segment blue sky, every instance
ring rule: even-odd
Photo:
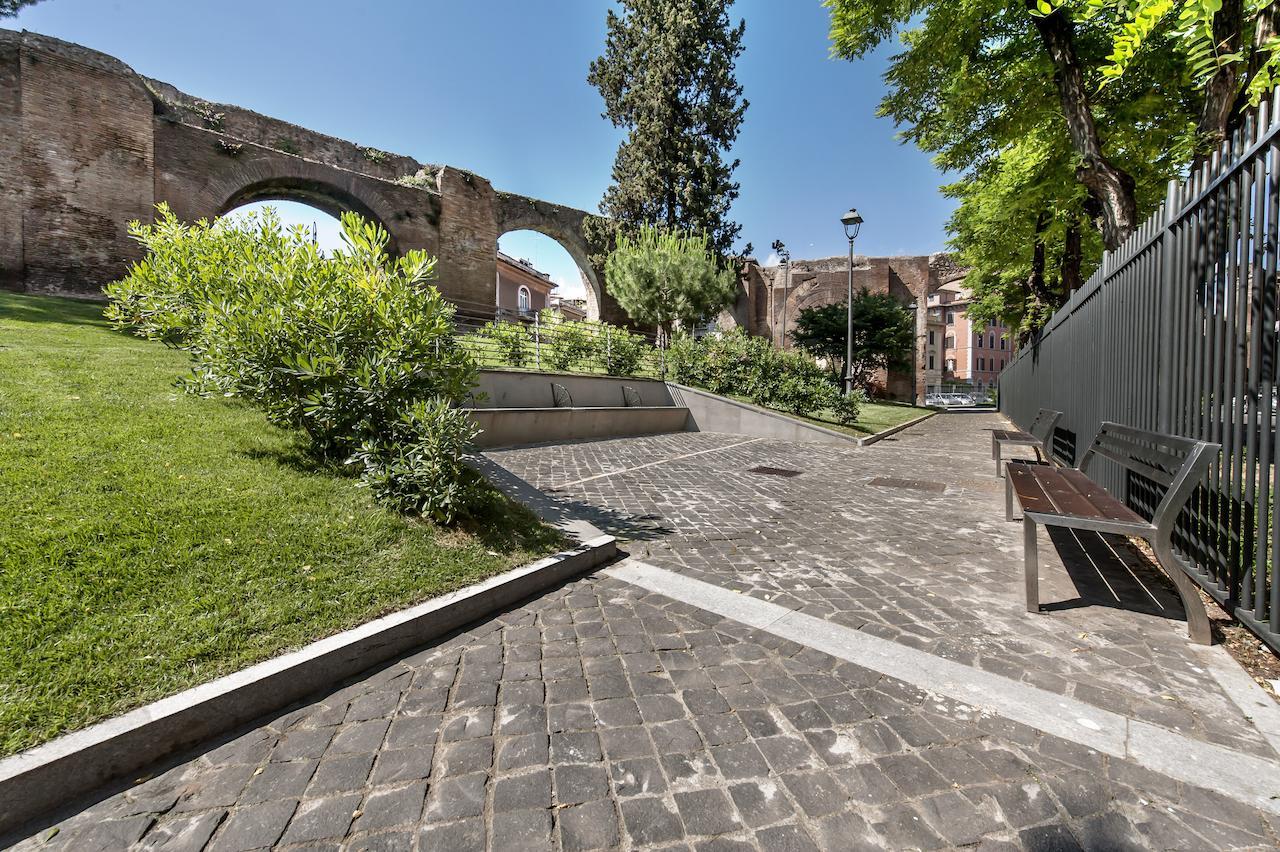
[[[589,62],[601,52],[604,36],[606,0],[367,0],[363,3],[304,0],[45,0],[0,27],[24,28],[69,40],[118,56],[140,72],[207,99],[228,102],[377,148],[473,170],[500,188],[594,211],[607,184],[620,133],[601,117],[602,101],[585,79]],[[743,162],[736,175],[743,188],[732,213],[762,260],[774,239],[783,238],[797,258],[842,254],[848,249],[837,218],[852,205],[867,219],[856,249],[867,254],[916,254],[942,250],[951,203],[937,192],[942,177],[925,155],[895,140],[893,123],[875,116],[888,51],[854,64],[828,58],[827,13],[816,0],[737,0],[732,13],[747,20],[746,47],[737,69],[750,105],[734,154]],[[565,252],[539,235],[513,234],[501,241],[504,251],[532,260],[572,291],[580,291],[575,268]],[[285,213],[301,222],[324,218],[302,207]]]

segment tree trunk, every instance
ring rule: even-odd
[[[1197,157],[1194,165],[1198,166],[1218,149],[1239,124],[1247,103],[1243,98],[1240,63],[1231,62],[1219,67],[1205,87],[1203,104],[1197,127]],[[1221,52],[1235,53],[1240,49],[1243,39],[1244,10],[1242,0],[1223,0],[1221,7],[1214,15],[1212,25],[1214,42]],[[1255,65],[1259,52],[1254,50],[1249,65]],[[1250,69],[1249,76],[1256,73],[1256,69]],[[1270,16],[1264,13],[1261,17],[1268,20]]]
[[[1046,298],[1049,294],[1045,283],[1046,251],[1043,234],[1048,224],[1048,212],[1042,211],[1037,216],[1035,227],[1033,254],[1030,272],[1027,279],[1027,289],[1035,299],[1051,303],[1051,299]]]
[[[1061,299],[1055,304],[1055,308],[1062,306],[1071,293],[1083,286],[1082,273],[1083,255],[1082,238],[1078,224],[1073,222],[1066,230],[1064,237],[1064,245],[1062,257],[1060,263],[1061,287]]]
[[[1082,66],[1075,48],[1073,25],[1065,11],[1060,9],[1048,15],[1031,14],[1031,18],[1054,65],[1056,82],[1069,135],[1081,162],[1076,171],[1076,177],[1099,203],[1103,212],[1101,232],[1106,249],[1117,249],[1137,227],[1137,208],[1134,179],[1128,173],[1114,165],[1103,155],[1101,143],[1092,112]],[[1036,8],[1035,0],[1024,0],[1028,10],[1034,13]]]

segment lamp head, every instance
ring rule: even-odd
[[[844,227],[847,238],[851,240],[856,237],[860,229],[863,219],[856,209],[851,209],[841,217],[841,221]]]

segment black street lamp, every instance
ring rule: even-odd
[[[851,208],[841,219],[849,245],[848,287],[846,307],[847,319],[846,350],[844,377],[844,392],[846,397],[852,395],[852,387],[851,364],[853,352],[853,323],[852,316],[854,241],[864,220],[857,211]]]

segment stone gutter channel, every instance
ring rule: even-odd
[[[396,658],[617,558],[617,540],[582,520],[549,510],[546,496],[508,474],[496,484],[578,543],[572,548],[467,587],[377,619],[274,658],[61,737],[0,761],[0,847],[24,826],[107,785],[119,783],[151,765],[326,690],[377,665]],[[493,466],[486,474],[507,473]],[[484,468],[484,459],[472,461]]]

